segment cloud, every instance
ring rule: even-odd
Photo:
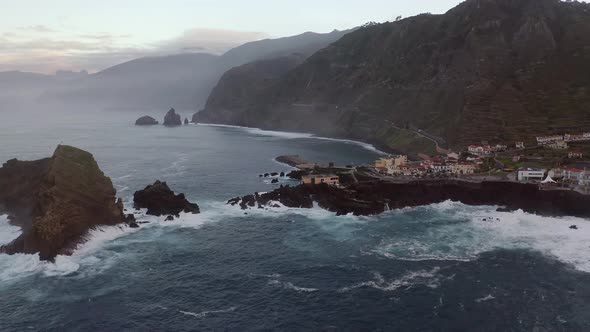
[[[33,32],[38,33],[52,33],[57,31],[53,29],[43,25],[32,25],[34,26],[29,26],[19,27],[18,30],[25,31]]]
[[[58,70],[87,70],[91,72],[96,72],[111,66],[140,57],[199,52],[221,54],[230,49],[244,43],[266,37],[264,33],[199,28],[187,30],[178,37],[145,45],[133,45],[128,40],[133,36],[118,34],[101,33],[77,35],[67,38],[58,38],[54,35],[45,35],[51,31],[56,31],[47,27],[41,26],[24,27],[29,31],[37,31],[42,34],[10,32],[0,35],[0,71],[17,70],[47,73],[53,73]]]
[[[250,41],[257,40],[267,37],[266,34],[259,32],[246,32],[229,30],[196,28],[186,31],[180,36],[171,40],[160,42],[155,44],[156,48],[163,52],[183,52],[193,50],[216,54],[221,54],[229,49],[240,45]]]

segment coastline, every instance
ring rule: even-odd
[[[388,211],[406,208],[430,205],[450,200],[473,206],[499,206],[500,212],[521,210],[525,212],[542,216],[559,217],[568,216],[586,218],[590,217],[590,196],[571,191],[547,190],[540,190],[537,185],[503,181],[467,181],[446,179],[444,180],[419,180],[400,183],[377,181],[354,184],[343,187],[329,186],[325,184],[313,185],[301,185],[294,187],[285,186],[268,193],[250,195],[228,201],[232,205],[239,205],[244,209],[258,207],[272,207],[278,202],[287,207],[294,208],[313,208],[315,203],[324,209],[340,215],[374,216]]]
[[[193,123],[199,126],[228,128],[241,129],[249,132],[253,134],[273,136],[294,139],[300,138],[301,139],[310,139],[325,140],[329,141],[354,144],[362,147],[366,149],[382,155],[394,154],[396,152],[380,144],[373,142],[367,142],[341,137],[332,137],[318,136],[312,133],[307,133],[264,129],[256,127],[250,127],[234,125],[209,123]]]

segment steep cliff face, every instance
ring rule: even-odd
[[[59,254],[69,254],[74,247],[83,240],[83,236],[92,228],[99,225],[114,225],[125,221],[121,202],[116,200],[116,192],[110,179],[105,176],[90,153],[68,146],[59,146],[51,158],[31,162],[12,160],[4,164],[0,171],[0,186],[3,190],[0,194],[0,211],[13,215],[23,230],[22,235],[10,244],[2,247],[0,251],[11,254],[18,253],[39,253],[41,259],[50,260]]]
[[[199,122],[204,119],[210,123],[222,123],[226,122],[237,123],[244,123],[249,122],[249,117],[259,118],[257,106],[265,100],[271,98],[268,94],[272,87],[279,83],[282,76],[302,63],[306,57],[302,54],[292,54],[292,55],[259,61],[233,68],[224,74],[218,84],[213,90],[208,99],[205,111],[193,115],[193,122]]]
[[[234,113],[250,113],[246,118],[232,114],[221,119],[212,116],[218,103],[209,105],[196,119],[204,122],[210,119],[223,123],[279,129],[294,130],[380,142],[395,148],[395,139],[403,128],[420,129],[454,146],[468,144],[482,140],[511,142],[517,140],[531,141],[535,135],[568,130],[590,130],[590,45],[590,5],[582,3],[568,3],[555,0],[468,0],[443,15],[421,15],[396,22],[366,27],[350,33],[312,56],[296,68],[283,75],[277,83],[266,89],[264,101],[254,97],[243,102],[249,107],[233,109]],[[224,93],[218,90],[215,97],[218,101]],[[231,90],[225,90],[225,97],[231,95]]]

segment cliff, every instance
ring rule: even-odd
[[[397,150],[410,149],[417,144],[427,150],[429,142],[419,133],[424,133],[443,145],[462,146],[483,140],[509,142],[520,140],[531,143],[536,135],[558,132],[590,130],[590,35],[590,4],[552,0],[468,0],[442,15],[424,14],[399,21],[365,27],[345,35],[340,40],[317,52],[302,64],[284,74],[270,87],[260,87],[266,91],[242,97],[240,103],[246,107],[226,107],[236,104],[219,101],[235,98],[223,78],[204,111],[196,115],[195,120],[264,128],[307,132],[374,142]]]
[[[228,203],[234,205],[238,204],[244,209],[258,207],[271,207],[277,202],[291,208],[312,208],[315,201],[323,208],[341,215],[351,214],[358,215],[376,215],[392,209],[420,206],[443,202],[449,200],[461,202],[468,205],[495,205],[502,206],[509,210],[521,209],[526,212],[540,215],[590,217],[590,196],[571,191],[557,190],[539,190],[538,185],[509,182],[471,182],[456,180],[430,180],[405,183],[378,182],[354,184],[343,189],[325,185],[302,185],[295,187],[282,187],[274,191],[260,195],[256,194],[230,200]]]
[[[13,216],[23,231],[22,235],[10,244],[0,248],[0,252],[11,254],[18,253],[39,253],[41,260],[53,260],[57,254],[68,254],[83,240],[83,236],[93,227],[101,225],[113,225],[125,222],[122,202],[115,199],[116,192],[110,179],[104,175],[91,154],[73,147],[61,145],[54,151],[53,157],[36,161],[20,161],[13,159],[4,164],[0,171],[0,210]]]
[[[256,106],[261,102],[269,98],[268,92],[274,85],[278,84],[281,77],[289,71],[295,68],[305,60],[305,56],[301,54],[292,54],[292,55],[258,61],[233,68],[224,74],[218,84],[213,90],[207,101],[206,108],[206,123],[245,123],[250,122],[250,118],[258,118]],[[197,113],[192,117],[192,122],[196,123],[203,119],[203,114]]]

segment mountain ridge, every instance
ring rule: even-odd
[[[415,131],[427,133],[457,147],[486,140],[510,143],[520,139],[532,143],[535,135],[568,130],[590,130],[590,89],[590,5],[583,3],[568,3],[555,0],[469,0],[441,15],[424,14],[394,22],[368,26],[349,33],[336,42],[317,52],[300,65],[284,74],[275,84],[264,92],[265,98],[256,97],[257,103],[248,109],[232,111],[219,101],[223,91],[214,91],[217,103],[194,116],[197,122],[214,122],[279,130],[302,131],[379,143],[394,149],[408,149],[415,142],[423,139]],[[213,114],[220,110],[229,116],[221,120]],[[242,104],[251,105],[252,101],[244,100]],[[394,141],[405,141],[402,147]]]
[[[269,39],[247,43],[232,49],[222,55],[216,55],[204,53],[186,53],[158,56],[150,56],[136,59],[117,65],[87,76],[58,83],[52,75],[44,75],[50,78],[36,85],[44,90],[27,95],[29,99],[36,99],[45,105],[60,107],[65,104],[75,107],[85,107],[119,109],[167,109],[171,107],[196,110],[203,107],[211,91],[224,72],[236,66],[265,58],[288,55],[296,52],[310,54],[341,37],[347,31],[335,31],[327,34],[309,33],[275,39]],[[23,88],[16,92],[27,90]]]

